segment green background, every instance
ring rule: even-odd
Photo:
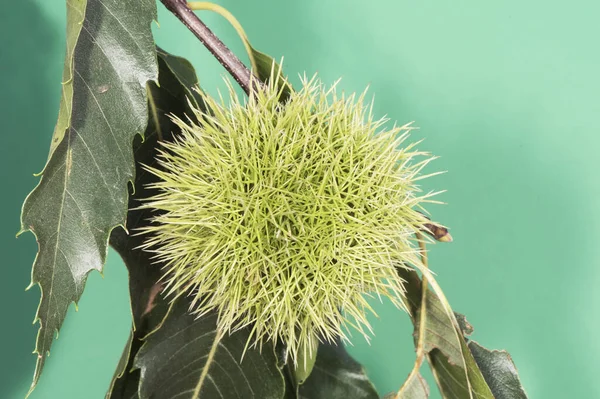
[[[440,156],[433,169],[449,171],[427,183],[429,188],[449,190],[439,197],[448,204],[430,207],[436,219],[450,226],[456,242],[433,246],[430,263],[455,310],[465,313],[476,329],[474,339],[491,348],[507,348],[514,359],[530,398],[600,398],[597,374],[600,369],[599,259],[600,219],[598,170],[600,141],[600,53],[598,49],[600,4],[595,0],[562,2],[512,0],[497,2],[468,1],[346,0],[231,0],[219,1],[239,18],[256,47],[277,57],[285,56],[285,70],[291,75],[318,72],[326,82],[343,77],[342,88],[359,92],[369,85],[376,98],[376,113],[401,122],[416,121],[415,139],[426,138],[421,148]],[[2,255],[0,386],[0,398],[23,398],[31,381],[35,359],[32,353],[37,327],[31,325],[39,296],[37,287],[25,293],[37,244],[30,233],[16,239],[21,202],[38,180],[31,175],[43,168],[58,108],[65,37],[65,0],[22,0],[3,3],[0,21],[0,119],[3,132],[0,147],[1,196],[0,251]],[[130,329],[126,273],[117,255],[110,251],[104,275],[92,273],[77,313],[72,306],[33,399],[93,399],[103,397]],[[375,306],[381,318],[372,320],[376,335],[370,347],[358,337],[351,351],[364,365],[382,395],[399,387],[413,364],[411,326],[406,315],[385,303]],[[222,86],[223,70],[182,26],[160,6],[157,42],[167,50],[190,58],[197,67],[201,83],[210,93]],[[240,55],[244,50],[232,29],[218,16],[206,15],[205,20]]]

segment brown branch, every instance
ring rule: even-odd
[[[228,47],[204,24],[188,6],[186,0],[161,0],[164,6],[180,20],[203,44],[225,68],[248,95],[253,90],[258,89],[261,85],[260,81],[252,73]]]

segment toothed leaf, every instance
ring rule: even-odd
[[[38,358],[32,389],[38,381],[55,334],[61,327],[70,303],[78,301],[83,291],[88,273],[92,270],[101,270],[105,261],[109,234],[114,227],[125,223],[127,210],[128,184],[134,175],[132,143],[134,136],[143,133],[147,122],[146,82],[157,78],[156,52],[151,32],[151,23],[156,17],[156,4],[151,0],[128,2],[113,0],[68,1],[68,45],[64,76],[65,90],[49,159],[39,183],[25,201],[22,214],[22,231],[31,230],[36,236],[39,247],[32,274],[32,285],[39,284],[41,291],[41,302],[35,319],[41,322],[35,349]]]

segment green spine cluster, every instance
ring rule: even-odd
[[[142,231],[148,236],[143,247],[165,265],[165,292],[172,297],[191,295],[191,312],[199,316],[213,310],[217,312],[219,329],[229,333],[246,326],[252,327],[252,345],[280,339],[287,345],[289,356],[296,362],[300,351],[311,351],[319,341],[347,340],[351,326],[367,337],[371,330],[366,315],[373,311],[366,300],[370,295],[389,297],[396,306],[403,307],[403,284],[395,269],[420,261],[414,236],[427,222],[422,206],[432,194],[421,194],[417,183],[422,169],[432,158],[406,142],[412,127],[407,125],[385,129],[386,120],[372,118],[372,103],[365,102],[365,94],[347,96],[313,78],[302,80],[302,88],[281,105],[277,82],[241,101],[229,85],[229,99],[215,99],[203,94],[209,113],[194,109],[198,122],[175,119],[182,132],[173,143],[163,143],[156,168],[147,167],[160,180],[151,186],[159,190],[143,205],[157,211],[152,224]]]

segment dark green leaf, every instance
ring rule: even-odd
[[[225,334],[219,341],[216,326],[217,316],[213,312],[197,319],[188,313],[189,303],[186,298],[181,298],[175,302],[161,327],[150,335],[136,356],[135,365],[141,370],[140,399],[161,398],[195,399],[200,398],[279,399],[283,397],[285,388],[283,376],[278,367],[274,350],[267,344],[260,353],[257,349],[249,348],[244,352],[249,336],[248,328],[229,335]]]
[[[156,52],[151,32],[151,23],[156,17],[156,6],[154,0],[142,0],[134,2],[114,0],[69,1],[68,46],[65,73],[66,85],[50,157],[38,185],[24,202],[22,217],[22,231],[31,230],[36,236],[39,247],[32,274],[32,285],[39,283],[42,295],[36,318],[41,323],[35,350],[38,358],[32,389],[38,380],[55,334],[61,326],[70,303],[78,301],[83,291],[88,273],[92,270],[101,270],[106,257],[108,238],[112,229],[125,223],[127,209],[128,183],[134,177],[134,166],[132,144],[134,136],[142,134],[147,124],[146,83],[157,78]],[[83,11],[86,18],[80,19]]]
[[[472,333],[473,329],[464,316],[459,314],[448,314],[444,308],[439,298],[430,288],[426,298],[426,326],[424,347],[434,375],[444,398],[453,399],[473,398],[480,399],[494,399],[497,392],[492,390],[479,367],[471,351],[467,345],[468,341],[465,336]],[[415,337],[418,337],[418,320],[420,316],[422,284],[416,272],[402,268],[397,271],[406,282],[407,296],[407,303],[415,329]]]
[[[147,172],[142,168],[142,164],[155,166],[155,159],[159,135],[164,140],[170,140],[177,128],[168,115],[172,114],[182,118],[192,115],[187,99],[197,103],[197,92],[193,89],[197,84],[196,74],[190,63],[185,59],[171,55],[158,49],[159,80],[158,85],[152,82],[148,86],[149,120],[143,142],[139,136],[134,143],[136,167],[135,194],[130,197],[127,225],[131,233],[148,223],[149,210],[139,209],[140,200],[153,194],[146,186],[155,179],[154,175]],[[167,302],[159,296],[161,285],[156,283],[160,277],[160,265],[153,264],[148,253],[137,248],[143,242],[143,237],[136,235],[129,235],[122,227],[112,231],[110,243],[122,257],[128,269],[132,311],[134,328],[116,371],[106,397],[112,399],[137,398],[140,374],[140,370],[133,370],[133,360],[139,349],[145,336],[160,325],[168,308]]]
[[[374,387],[366,375],[361,365],[352,358],[341,344],[335,345],[321,344],[318,349],[318,353],[314,367],[311,374],[305,382],[298,387],[298,399],[377,399],[378,395]]]
[[[483,347],[473,340],[468,345],[486,381],[494,394],[495,399],[526,399],[527,396],[520,382],[516,367],[509,354],[505,351],[493,350],[491,351]]]

